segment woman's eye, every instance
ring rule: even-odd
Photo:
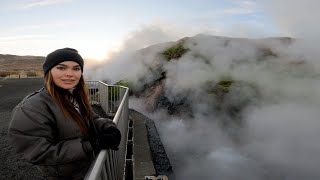
[[[79,67],[74,68],[75,71],[80,71],[82,69]]]
[[[61,66],[56,68],[60,70],[65,70],[66,68]]]

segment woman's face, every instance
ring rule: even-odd
[[[64,61],[53,67],[50,71],[53,78],[53,82],[59,87],[63,89],[70,90],[72,90],[78,83],[81,77],[82,73],[81,68],[79,64],[73,61]]]

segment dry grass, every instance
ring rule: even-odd
[[[24,56],[8,55],[4,55],[0,54],[0,77],[18,78],[31,77],[42,77],[43,75],[42,70],[42,66],[44,59],[44,57],[40,56]]]

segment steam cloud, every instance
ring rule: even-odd
[[[302,46],[299,41],[289,46],[284,46],[276,41],[270,41],[266,44],[279,56],[268,59],[266,63],[256,63],[258,58],[255,47],[252,43],[233,41],[226,47],[221,46],[223,40],[210,36],[199,35],[191,38],[187,46],[191,48],[192,52],[185,55],[178,61],[171,61],[164,66],[167,72],[166,87],[166,96],[172,99],[187,91],[193,92],[188,99],[192,101],[192,109],[194,113],[194,118],[176,117],[169,116],[161,110],[151,114],[145,111],[143,99],[131,99],[130,106],[154,119],[174,169],[176,179],[219,179],[244,179],[248,180],[281,179],[295,180],[302,179],[320,179],[320,145],[319,141],[320,133],[320,110],[320,84],[319,67],[317,51],[313,51],[315,41],[310,41],[313,33],[304,31],[307,27],[302,24],[300,29],[294,31],[300,21],[283,11],[283,7],[302,8],[298,1],[287,1],[277,1],[277,8],[273,9],[274,16],[282,27],[293,34],[305,40]],[[231,126],[227,130],[222,128],[220,123],[231,117],[227,114],[215,111],[208,106],[208,98],[203,96],[203,90],[200,85],[210,80],[219,80],[223,76],[230,76],[237,80],[253,83],[258,87],[262,98],[256,99],[255,94],[248,89],[233,88],[227,102],[231,104],[239,104],[244,98],[257,100],[240,114],[246,124],[240,128]],[[87,74],[101,80],[108,79],[111,83],[124,78],[138,83],[137,79],[149,73],[146,66],[155,63],[157,54],[170,46],[170,43],[153,46],[138,53],[123,51],[115,55],[112,60],[95,73]],[[204,63],[194,57],[192,53],[202,55],[208,60],[210,65]],[[301,66],[293,66],[301,60],[308,62]],[[140,37],[136,39],[132,35],[130,42],[139,41]],[[242,60],[247,60],[244,64],[236,64]],[[168,35],[163,37],[177,37]],[[156,35],[150,32],[151,37]],[[308,47],[308,51],[303,51]],[[306,14],[305,18],[309,18]],[[306,42],[308,46],[304,46]]]
[[[315,61],[314,63],[319,66],[318,60],[319,54],[318,48],[320,44],[320,36],[318,35],[320,31],[320,26],[319,22],[314,19],[320,15],[318,8],[320,5],[320,1],[310,0],[303,1],[295,0],[286,0],[278,1],[272,0],[268,1],[264,0],[260,5],[276,24],[278,29],[282,31],[285,34],[289,34],[290,36],[302,39],[301,43],[296,44],[292,49],[293,52],[297,52],[301,53],[305,56],[311,61]]]

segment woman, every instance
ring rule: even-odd
[[[45,78],[44,88],[26,97],[17,105],[13,111],[8,133],[10,142],[17,152],[22,154],[22,157],[31,163],[36,165],[51,179],[83,179],[95,156],[100,150],[110,148],[117,151],[121,138],[121,135],[115,124],[109,119],[100,118],[92,111],[89,100],[89,93],[82,75],[84,62],[82,58],[75,49],[69,48],[63,48],[50,53],[46,58],[43,67]]]

